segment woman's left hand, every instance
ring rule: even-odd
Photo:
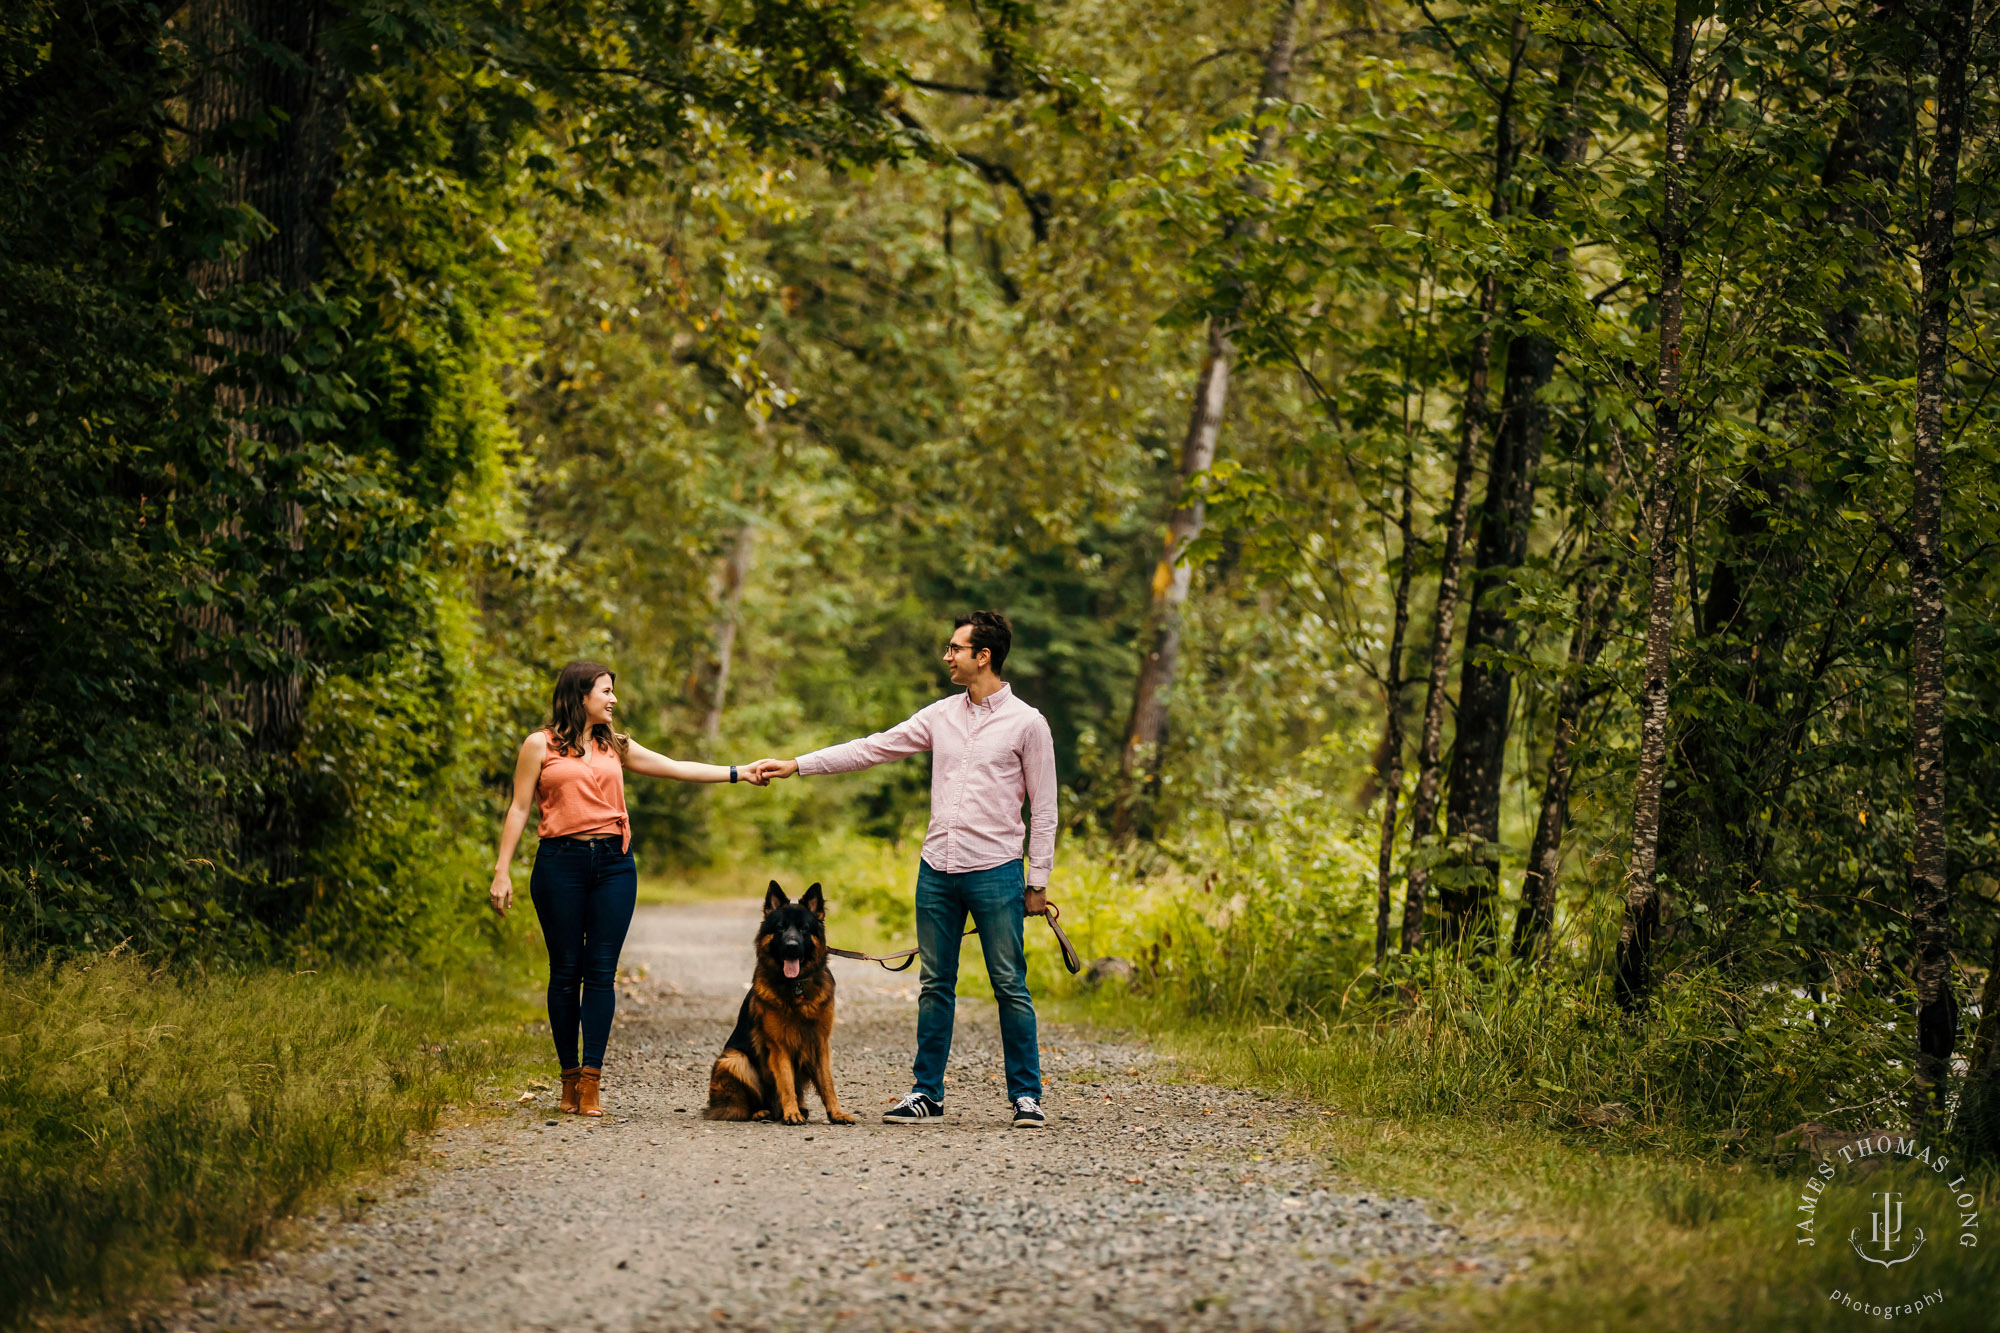
[[[513,900],[513,890],[509,869],[502,867],[496,871],[489,889],[489,902],[498,915],[502,917],[506,916]]]

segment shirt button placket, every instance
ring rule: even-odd
[[[962,814],[970,757],[979,726],[979,705],[971,705],[964,745],[954,775],[954,785],[951,817],[947,826],[949,857],[953,866],[953,873],[963,873],[959,855],[959,845],[956,835],[962,826],[963,818]]]

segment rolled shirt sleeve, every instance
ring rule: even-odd
[[[799,775],[808,776],[854,772],[932,749],[931,715],[934,704],[893,728],[862,738],[801,755],[797,759]]]
[[[1029,887],[1046,888],[1051,877],[1058,819],[1056,767],[1051,730],[1038,713],[1024,734],[1021,759],[1030,811],[1025,882]]]

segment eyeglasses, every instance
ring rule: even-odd
[[[952,657],[959,653],[971,653],[977,651],[970,645],[961,645],[954,642],[948,642],[943,648],[944,657]]]

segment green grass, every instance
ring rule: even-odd
[[[771,877],[733,871],[705,871],[698,874],[644,875],[639,878],[637,900],[640,905],[677,906],[761,897]]]
[[[777,880],[792,897],[799,897],[813,880],[787,865],[760,861],[657,874],[641,875],[638,882],[638,902],[643,905],[692,905],[717,901],[763,899],[770,881]]]
[[[547,1040],[526,995],[528,952],[475,964],[291,973],[266,970],[206,977],[167,974],[126,956],[0,970],[0,1327],[145,1299],[177,1280],[255,1252],[285,1217],[314,1206],[355,1206],[357,1182],[398,1162],[440,1116],[507,1095]]]
[[[1350,1029],[1312,1035],[1270,1026],[1191,1021],[1141,996],[1109,995],[1066,1000],[1053,1007],[1063,1019],[1138,1028],[1151,1034],[1191,1078],[1282,1093],[1316,1102],[1326,1112],[1292,1144],[1367,1187],[1423,1197],[1465,1231],[1533,1257],[1531,1266],[1497,1290],[1450,1290],[1412,1298],[1443,1325],[1496,1333],[1644,1329],[1651,1333],[1745,1333],[1849,1329],[1883,1322],[1829,1302],[1834,1290],[1944,1289],[1947,1301],[1914,1317],[1925,1329],[1990,1331],[2000,1299],[2000,1239],[1970,1249],[1957,1245],[1959,1216],[1927,1170],[1879,1175],[1844,1197],[1846,1212],[1822,1225],[1818,1245],[1801,1247],[1795,1229],[1805,1169],[1780,1167],[1764,1151],[1698,1152],[1649,1146],[1617,1128],[1599,1132],[1494,1116],[1382,1114],[1404,1091],[1366,1048],[1372,1036]],[[1856,1259],[1845,1240],[1851,1223],[1866,1229],[1867,1194],[1892,1182],[1909,1192],[1909,1214],[1932,1219],[1931,1243],[1887,1282]],[[1985,1226],[2000,1193],[2000,1176],[1989,1170],[1974,1174],[1966,1187]]]

